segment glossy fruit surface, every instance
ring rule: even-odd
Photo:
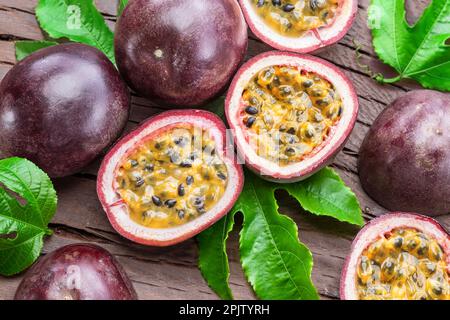
[[[233,148],[226,149],[226,128],[220,118],[210,112],[198,110],[175,110],[162,113],[150,119],[117,143],[104,159],[98,175],[97,192],[103,207],[113,227],[124,237],[141,244],[157,246],[164,246],[176,244],[194,236],[214,223],[228,212],[236,201],[243,187],[243,174],[241,166],[235,162]]]
[[[331,162],[336,154],[344,145],[354,126],[358,111],[358,104],[354,88],[345,75],[335,66],[315,57],[283,52],[268,52],[254,58],[245,64],[234,78],[225,103],[225,110],[229,125],[233,132],[238,151],[245,160],[246,166],[267,180],[278,182],[293,182],[305,179]]]
[[[15,300],[137,300],[137,295],[129,279],[115,258],[108,252],[99,246],[88,244],[73,244],[58,249],[43,257],[27,271],[15,295]]]
[[[52,177],[62,177],[78,172],[93,160],[116,139],[123,129],[128,118],[130,103],[128,90],[114,66],[107,57],[95,48],[80,44],[64,44],[39,50],[21,61],[9,71],[0,84],[0,158],[15,156],[24,157],[34,162]]]
[[[133,0],[126,8],[118,22],[115,39],[116,56],[119,69],[127,82],[134,90],[147,97],[164,101],[169,104],[184,106],[195,106],[203,104],[221,92],[226,86],[245,56],[247,45],[247,26],[239,6],[235,0],[169,0],[165,1],[143,0]]]
[[[395,212],[372,220],[359,232],[353,243],[348,257],[344,266],[341,278],[340,297],[345,300],[386,300],[391,299],[414,300],[430,299],[445,300],[450,299],[450,276],[450,237],[447,231],[436,221],[428,217],[416,214]]]
[[[416,212],[432,216],[450,213],[450,97],[446,94],[429,90],[417,90],[408,93],[398,98],[380,114],[371,128],[360,149],[359,168],[359,173],[362,185],[366,192],[380,204],[390,210],[396,210],[410,212]]]
[[[249,27],[256,36],[269,45],[276,49],[304,53],[312,52],[320,48],[328,46],[337,42],[348,32],[356,16],[358,0],[306,0],[291,1],[253,0],[239,0],[242,9]],[[295,31],[295,29],[299,26],[299,30]],[[324,10],[329,6],[329,10]]]

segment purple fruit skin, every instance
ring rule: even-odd
[[[177,106],[193,106],[202,105],[220,93],[226,86],[245,56],[247,48],[247,26],[239,6],[236,0],[167,0],[163,1],[145,0],[132,0],[125,9],[116,27],[115,46],[117,64],[122,75],[132,89],[144,96]]]
[[[120,135],[127,121],[130,107],[130,95],[126,85],[113,65],[104,54],[92,47],[80,44],[64,44],[40,50],[24,59],[9,71],[0,85],[0,158],[15,156],[24,157],[34,162],[52,177],[62,177],[78,172],[93,160]]]
[[[137,295],[129,279],[120,265],[112,255],[104,249],[98,246],[89,244],[76,244],[63,247],[41,258],[26,274],[18,288],[14,300],[137,300]]]
[[[365,139],[360,150],[359,169],[359,174],[362,185],[368,194],[380,204],[392,211],[415,212],[432,216],[450,213],[450,95],[429,90],[416,90],[408,93],[396,100],[379,115]]]

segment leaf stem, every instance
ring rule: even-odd
[[[381,74],[376,76],[376,80],[381,83],[389,84],[394,83],[399,81],[403,78],[402,75],[399,75],[393,78],[387,78],[389,79],[384,78]]]

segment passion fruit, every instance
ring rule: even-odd
[[[62,177],[78,172],[95,158],[118,137],[127,122],[130,105],[130,99],[128,89],[114,66],[103,53],[92,47],[80,44],[64,44],[39,50],[21,61],[8,72],[0,85],[0,159],[15,156],[27,158],[37,164],[52,177]]]
[[[394,211],[416,212],[432,216],[450,213],[450,96],[432,90],[420,90],[410,92],[398,98],[380,114],[371,128],[360,149],[359,168],[359,175],[363,187],[370,196],[383,206]]]
[[[171,105],[186,106],[197,106],[203,104],[220,93],[224,89],[244,58],[247,47],[247,26],[238,3],[234,0],[168,0],[164,1],[142,0],[132,0],[128,5],[119,20],[116,29],[115,43],[116,59],[120,71],[132,89],[149,98],[161,100]]]
[[[450,237],[448,233],[437,221],[425,216],[414,214],[396,212],[375,219],[370,222],[359,232],[352,245],[350,254],[347,259],[342,273],[340,291],[341,300],[388,300],[393,299],[416,300],[450,300]]]
[[[101,202],[113,227],[124,237],[141,244],[159,246],[173,245],[194,236],[214,223],[230,210],[239,196],[243,186],[243,174],[241,166],[235,162],[233,147],[226,153],[226,128],[220,118],[210,112],[197,110],[175,110],[163,113],[152,118],[121,140],[117,144],[106,156],[99,171],[97,190]]]
[[[75,244],[60,248],[40,259],[25,275],[15,294],[15,300],[137,300],[137,295],[128,277],[121,266],[111,254],[99,246],[88,244]]]
[[[357,9],[357,0],[238,0],[241,6],[248,24],[255,35],[269,45],[277,49],[282,50],[292,51],[300,53],[307,53],[332,44],[338,41],[348,32],[355,18]]]
[[[225,110],[228,122],[233,132],[238,151],[248,167],[266,179],[277,182],[295,182],[306,178],[331,162],[334,156],[343,146],[354,126],[358,111],[358,103],[354,88],[346,76],[334,66],[316,57],[282,52],[268,52],[254,58],[245,64],[234,78],[225,103]]]

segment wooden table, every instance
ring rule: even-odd
[[[197,245],[193,239],[176,246],[167,248],[154,248],[137,245],[119,236],[109,224],[97,198],[95,189],[98,161],[81,173],[74,176],[54,181],[59,195],[58,210],[50,226],[56,233],[45,241],[44,253],[70,243],[87,242],[99,244],[114,254],[129,274],[141,299],[218,299],[208,287],[197,268]],[[379,113],[395,98],[418,86],[407,82],[382,86],[367,76],[361,64],[365,64],[377,71],[391,72],[379,63],[373,50],[369,30],[366,25],[368,0],[360,0],[357,18],[350,32],[337,44],[315,54],[337,65],[348,75],[356,87],[361,108],[356,126],[345,148],[337,157],[332,166],[355,192],[360,201],[365,218],[370,219],[387,212],[367,196],[361,188],[357,173],[358,150],[364,136]],[[280,205],[280,211],[294,219],[298,223],[300,239],[313,251],[314,261],[313,280],[323,299],[338,299],[341,268],[358,228],[329,218],[316,217],[303,211],[287,194],[281,192],[277,195]],[[15,63],[14,40],[44,39],[44,36],[35,19],[34,10],[37,0],[0,0],[0,80]],[[230,283],[236,299],[251,299],[255,297],[240,268],[238,246],[239,221],[228,242],[231,273]],[[132,100],[133,104],[128,128],[133,128],[145,119],[163,110],[161,106],[134,95]],[[0,299],[11,299],[22,276],[10,278],[0,278]],[[116,20],[116,0],[95,0],[96,4],[113,28]],[[251,34],[247,59],[271,49]],[[450,230],[450,215],[437,217],[446,229]],[[416,3],[411,11],[413,18],[421,12]],[[361,55],[359,64],[356,58],[357,46]]]

